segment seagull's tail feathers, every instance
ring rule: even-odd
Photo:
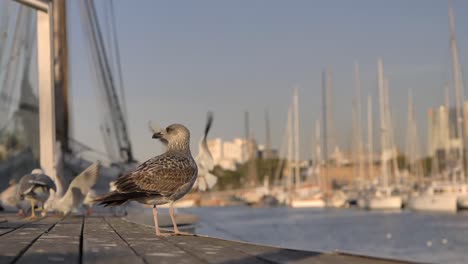
[[[116,206],[121,205],[125,203],[130,200],[134,200],[135,199],[148,197],[147,193],[140,192],[124,193],[116,191],[113,191],[101,196],[94,199],[94,202],[104,206],[104,207],[111,206]]]

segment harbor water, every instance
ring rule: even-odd
[[[227,239],[313,251],[342,251],[374,256],[395,258],[415,261],[435,263],[468,263],[468,213],[448,214],[428,214],[405,211],[397,212],[387,212],[365,211],[354,209],[331,210],[327,209],[293,209],[284,207],[270,208],[228,207],[210,207],[206,208],[181,208],[179,212],[195,214],[200,217],[200,221],[197,225],[196,232],[200,234]]]

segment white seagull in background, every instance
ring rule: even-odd
[[[4,209],[6,211],[18,211],[18,215],[23,215],[24,213],[23,214],[24,209],[29,207],[29,203],[28,202],[24,200],[20,200],[19,198],[17,188],[18,190],[18,183],[15,179],[11,179],[9,182],[9,187],[3,191],[0,195],[0,204]]]
[[[204,134],[199,144],[199,153],[195,159],[198,166],[198,177],[194,186],[197,189],[201,191],[205,191],[210,189],[216,184],[218,180],[216,176],[210,173],[214,168],[214,161],[207,144],[207,136],[210,129],[210,125],[205,128]],[[209,119],[213,115],[209,112]],[[207,124],[211,124],[210,120]]]
[[[30,219],[36,219],[35,206],[40,202],[42,209],[42,216],[45,216],[44,204],[49,197],[51,189],[56,191],[56,186],[52,179],[49,176],[45,175],[41,169],[34,169],[31,173],[23,176],[20,180],[18,184],[17,191],[18,196],[20,200],[29,200],[31,204],[31,214]]]
[[[47,207],[46,209],[50,211],[57,211],[65,215],[81,207],[91,189],[96,183],[98,176],[99,176],[100,164],[99,162],[95,162],[73,179],[68,188],[65,194],[60,198],[52,201],[46,205]]]
[[[190,149],[190,132],[186,127],[180,124],[173,124],[162,130],[153,134],[153,138],[158,139],[166,145],[167,149],[165,153],[148,160],[136,168],[136,170],[118,178],[115,183],[116,189],[95,200],[105,206],[115,206],[124,204],[129,201],[135,201],[153,206],[153,216],[155,224],[155,231],[157,236],[161,236],[158,223],[157,212],[157,205],[170,203],[170,215],[174,228],[174,234],[181,234],[175,221],[173,203],[181,198],[190,191],[197,177],[198,172],[196,163],[191,154]],[[213,116],[209,115],[207,127],[211,127],[212,117]]]

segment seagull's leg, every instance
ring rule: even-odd
[[[47,215],[47,211],[42,207],[41,216],[44,217]]]
[[[180,232],[177,226],[177,224],[175,220],[174,213],[173,202],[170,203],[170,207],[169,211],[172,222],[173,223],[174,231],[175,234],[180,234]]]
[[[153,215],[154,219],[155,227],[156,236],[161,236],[160,229],[159,231],[158,218],[158,214],[156,205],[153,205]]]
[[[24,217],[25,215],[24,210],[23,209],[19,209],[17,213],[18,216],[20,216]]]
[[[35,204],[34,200],[31,200],[31,218],[35,218],[36,217],[35,210]]]
[[[28,219],[32,220],[37,218],[36,214],[35,213],[35,204],[33,199],[30,200],[31,204],[31,215]]]
[[[87,209],[86,215],[89,216],[91,216],[92,212],[92,208],[90,205]]]
[[[183,235],[192,236],[195,235],[190,233],[184,232],[180,232],[177,226],[177,224],[175,220],[173,202],[171,202],[169,211],[170,215],[174,228],[174,235]]]

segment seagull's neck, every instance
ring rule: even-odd
[[[171,141],[168,145],[167,143],[167,152],[174,152],[181,153],[189,155],[191,155],[189,142],[187,141],[185,142],[176,141],[172,142]]]

